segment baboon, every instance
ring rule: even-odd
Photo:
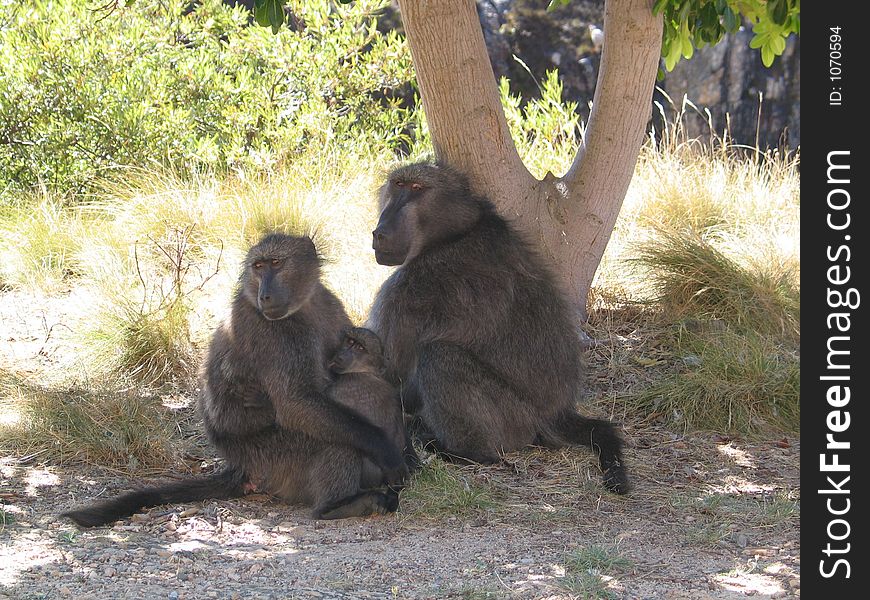
[[[373,331],[358,326],[347,330],[341,347],[329,363],[329,368],[335,380],[326,393],[338,403],[355,410],[376,426],[383,430],[387,436],[397,447],[402,448],[409,468],[418,466],[419,461],[405,427],[400,399],[396,388],[385,379],[385,365],[381,341]],[[368,458],[363,462],[368,469],[377,468]]]
[[[390,381],[401,386],[405,408],[421,419],[425,438],[444,454],[483,463],[497,462],[500,454],[530,445],[554,447],[577,443],[591,447],[598,455],[606,488],[615,493],[627,493],[628,481],[622,458],[622,442],[612,422],[584,417],[576,410],[581,388],[581,345],[575,317],[553,273],[516,230],[498,214],[490,200],[472,195],[466,177],[443,164],[418,163],[395,169],[380,189],[382,212],[372,239],[377,263],[399,267],[384,283],[377,295],[368,324],[383,340]]]
[[[228,320],[214,332],[203,370],[199,408],[207,436],[224,460],[224,469],[214,474],[146,488],[64,513],[83,527],[110,523],[147,507],[170,503],[238,497],[252,490],[267,493],[285,501],[313,506],[314,518],[335,518],[395,510],[390,497],[373,494],[360,501],[357,497],[360,490],[359,467],[344,459],[348,453],[362,454],[376,464],[384,484],[400,484],[407,471],[401,452],[385,433],[354,411],[338,404],[324,395],[330,379],[325,365],[342,341],[342,332],[351,325],[341,303],[320,281],[321,262],[311,238],[270,234],[249,250]],[[354,499],[351,507],[345,507],[344,499]]]

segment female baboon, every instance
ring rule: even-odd
[[[314,506],[314,517],[357,516],[396,508],[379,505],[377,497],[351,510],[335,511],[342,499],[355,496],[360,490],[359,470],[343,458],[349,452],[366,455],[380,470],[384,483],[398,484],[407,472],[401,452],[385,433],[355,412],[330,400],[324,393],[329,381],[326,362],[335,352],[350,322],[339,300],[320,282],[320,261],[311,238],[273,234],[265,237],[248,252],[229,320],[215,331],[205,363],[199,407],[207,435],[226,463],[219,473],[130,492],[109,500],[64,513],[82,526],[93,526],[108,523],[152,505],[207,499],[237,497],[256,489],[290,502]]]
[[[606,488],[617,493],[626,493],[628,482],[621,456],[621,441],[612,422],[580,416],[576,409],[581,387],[580,355],[581,347],[574,315],[548,267],[488,200],[471,195],[466,178],[444,165],[418,163],[392,171],[380,192],[383,209],[372,239],[377,263],[400,266],[380,288],[368,324],[383,339],[391,381],[401,385],[405,407],[420,417],[436,445],[445,453],[479,462],[495,462],[500,454],[534,444],[556,447],[572,443],[590,446],[598,453]]]

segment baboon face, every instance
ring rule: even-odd
[[[380,191],[380,200],[383,207],[377,227],[373,232],[373,246],[378,264],[389,266],[401,265],[414,258],[431,243],[460,232],[470,226],[476,209],[468,200],[469,193],[466,179],[446,166],[422,163],[402,167],[392,172]]]
[[[380,374],[383,370],[383,363],[382,348],[380,340],[376,334],[370,330],[363,328],[351,328],[345,332],[342,346],[329,362],[329,370],[335,374],[356,373],[365,373]]]
[[[316,290],[320,275],[320,261],[312,240],[306,236],[297,237],[280,234],[270,234],[249,250],[245,262],[245,267],[242,283],[246,297],[267,320],[278,320],[286,318],[295,313],[309,301]]]

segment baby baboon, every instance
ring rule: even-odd
[[[311,238],[273,234],[265,237],[248,252],[229,320],[215,331],[205,363],[199,406],[206,433],[225,462],[225,469],[218,473],[144,489],[64,513],[83,527],[108,523],[153,505],[240,496],[255,489],[288,501],[313,506],[315,517],[359,516],[396,508],[378,505],[379,498],[339,511],[343,499],[354,497],[360,490],[359,468],[343,460],[348,451],[366,456],[379,468],[384,484],[399,484],[408,472],[400,450],[382,431],[351,410],[332,401],[323,393],[330,382],[325,363],[335,353],[350,322],[339,300],[320,282],[320,261]]]
[[[387,436],[397,447],[402,448],[409,468],[418,466],[418,458],[408,436],[403,417],[401,403],[397,389],[385,379],[385,366],[381,341],[372,330],[356,327],[347,330],[341,347],[330,362],[329,367],[335,378],[327,394],[337,402],[354,410],[385,432]],[[367,458],[364,462],[368,467],[376,468]]]
[[[372,239],[377,263],[400,266],[380,288],[368,323],[383,339],[390,381],[401,385],[405,408],[420,417],[434,444],[447,454],[482,462],[495,462],[500,454],[534,444],[557,447],[571,443],[589,446],[598,454],[607,489],[624,494],[629,487],[621,455],[621,440],[612,422],[580,416],[576,409],[581,390],[580,345],[574,314],[546,264],[486,199],[472,196],[466,178],[447,166],[420,163],[402,167],[390,174],[380,193],[383,209]]]

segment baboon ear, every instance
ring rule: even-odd
[[[318,265],[322,267],[326,264],[327,260],[326,256],[320,253],[318,247],[318,238],[321,234],[319,228],[313,231],[309,234],[303,234],[301,238],[305,244],[309,246],[310,249],[316,258]]]

